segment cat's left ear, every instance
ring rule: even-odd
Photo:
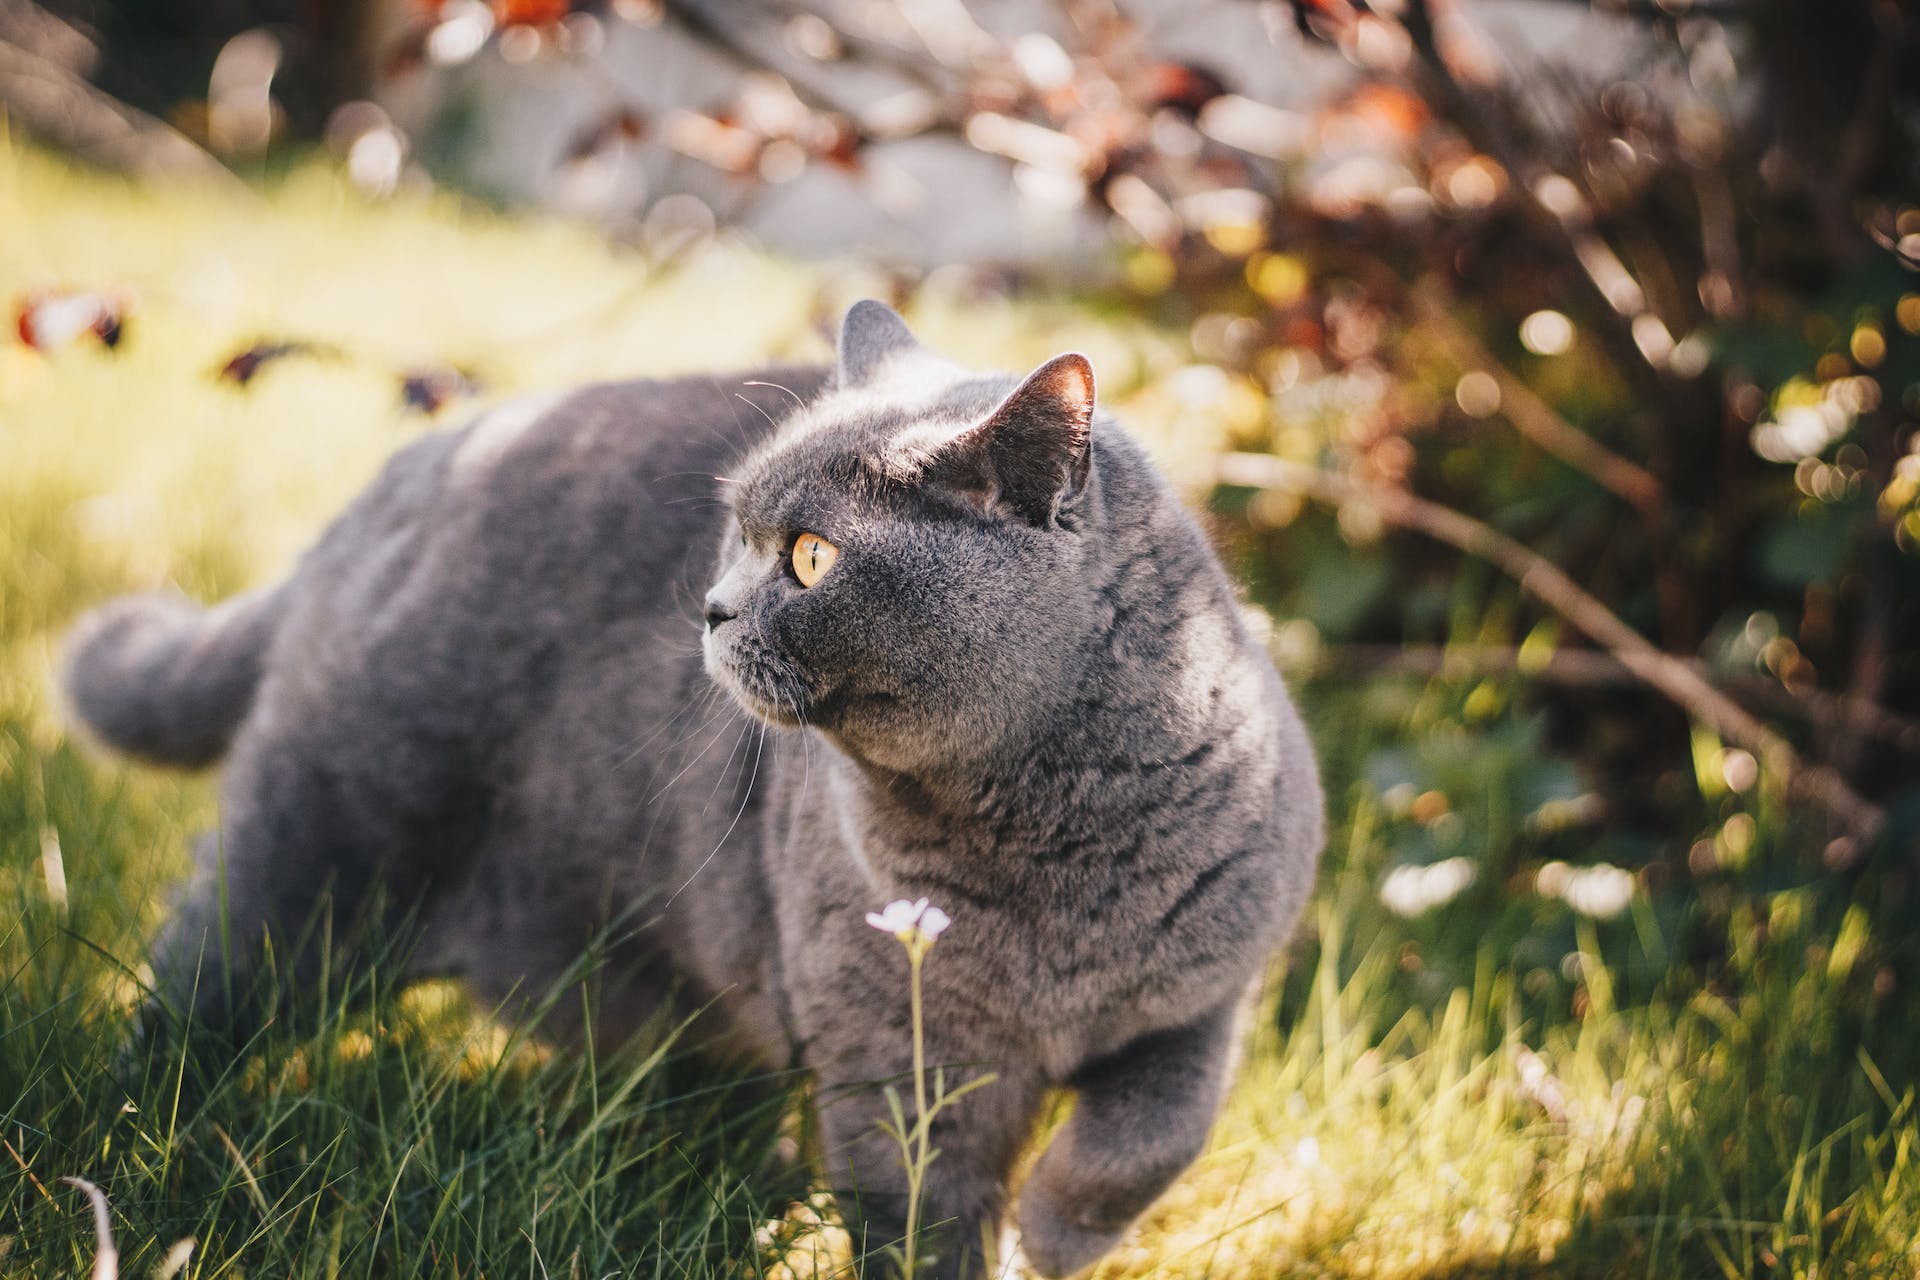
[[[844,318],[838,344],[838,385],[843,388],[860,387],[870,380],[881,366],[899,354],[922,349],[903,319],[885,304],[870,299],[856,302]]]
[[[949,455],[987,485],[993,495],[1031,523],[1045,526],[1083,491],[1090,473],[1092,424],[1095,401],[1094,381],[1090,362],[1080,353],[1067,353],[1050,360],[1034,372],[983,421],[962,434],[952,444]]]

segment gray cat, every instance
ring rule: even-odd
[[[420,963],[501,1000],[557,980],[608,920],[630,919],[595,1004],[598,1034],[623,1035],[663,1009],[704,1007],[717,1042],[763,1065],[805,1064],[820,1086],[822,1147],[843,1211],[870,1248],[900,1236],[906,1180],[874,1081],[899,1081],[910,1065],[906,968],[899,944],[863,920],[889,899],[929,897],[954,918],[925,967],[928,1060],[996,1078],[940,1115],[925,1213],[941,1276],[977,1273],[1003,1212],[1007,1176],[1050,1088],[1073,1090],[1078,1105],[1026,1179],[1017,1214],[1024,1255],[1043,1274],[1068,1275],[1096,1261],[1201,1149],[1230,1067],[1238,1008],[1304,903],[1322,840],[1322,799],[1307,735],[1200,533],[1132,440],[1096,410],[1089,362],[1064,354],[1023,380],[966,372],[919,347],[895,313],[869,301],[846,316],[836,369],[609,385],[515,402],[403,450],[280,584],[204,611],[174,600],[125,599],[85,620],[64,672],[72,708],[106,742],[160,763],[225,763],[222,821],[155,952],[160,998],[218,1020],[220,980],[257,967],[263,929],[287,937],[328,894],[336,916],[365,908],[376,881],[420,906]],[[220,954],[223,891],[232,952]]]

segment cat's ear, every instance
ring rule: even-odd
[[[947,451],[954,467],[1031,523],[1045,526],[1085,488],[1091,464],[1091,435],[1095,398],[1092,368],[1085,356],[1072,352],[1051,359],[1034,372],[983,421],[958,437]]]
[[[900,316],[885,304],[872,300],[864,300],[854,304],[844,318],[838,345],[838,385],[843,388],[862,386],[871,379],[880,366],[899,354],[920,349],[919,344]]]

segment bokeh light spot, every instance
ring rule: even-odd
[[[1532,353],[1547,356],[1563,354],[1571,347],[1574,335],[1574,326],[1567,316],[1555,310],[1543,309],[1532,313],[1523,320],[1519,331],[1521,343]]]
[[[1498,411],[1501,403],[1501,391],[1498,383],[1491,375],[1483,371],[1475,370],[1462,375],[1455,387],[1455,399],[1461,410],[1473,418],[1486,418]]]

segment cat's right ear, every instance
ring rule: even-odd
[[[1067,353],[1048,361],[1027,378],[984,421],[956,436],[937,456],[938,473],[949,483],[984,495],[989,503],[1001,503],[1034,525],[1047,526],[1085,489],[1091,469],[1091,440],[1095,398],[1092,368],[1084,354]]]
[[[854,304],[845,317],[838,342],[838,385],[844,389],[863,385],[870,380],[881,366],[896,356],[911,351],[919,350],[920,346],[900,316],[885,304],[872,300],[864,300]]]

